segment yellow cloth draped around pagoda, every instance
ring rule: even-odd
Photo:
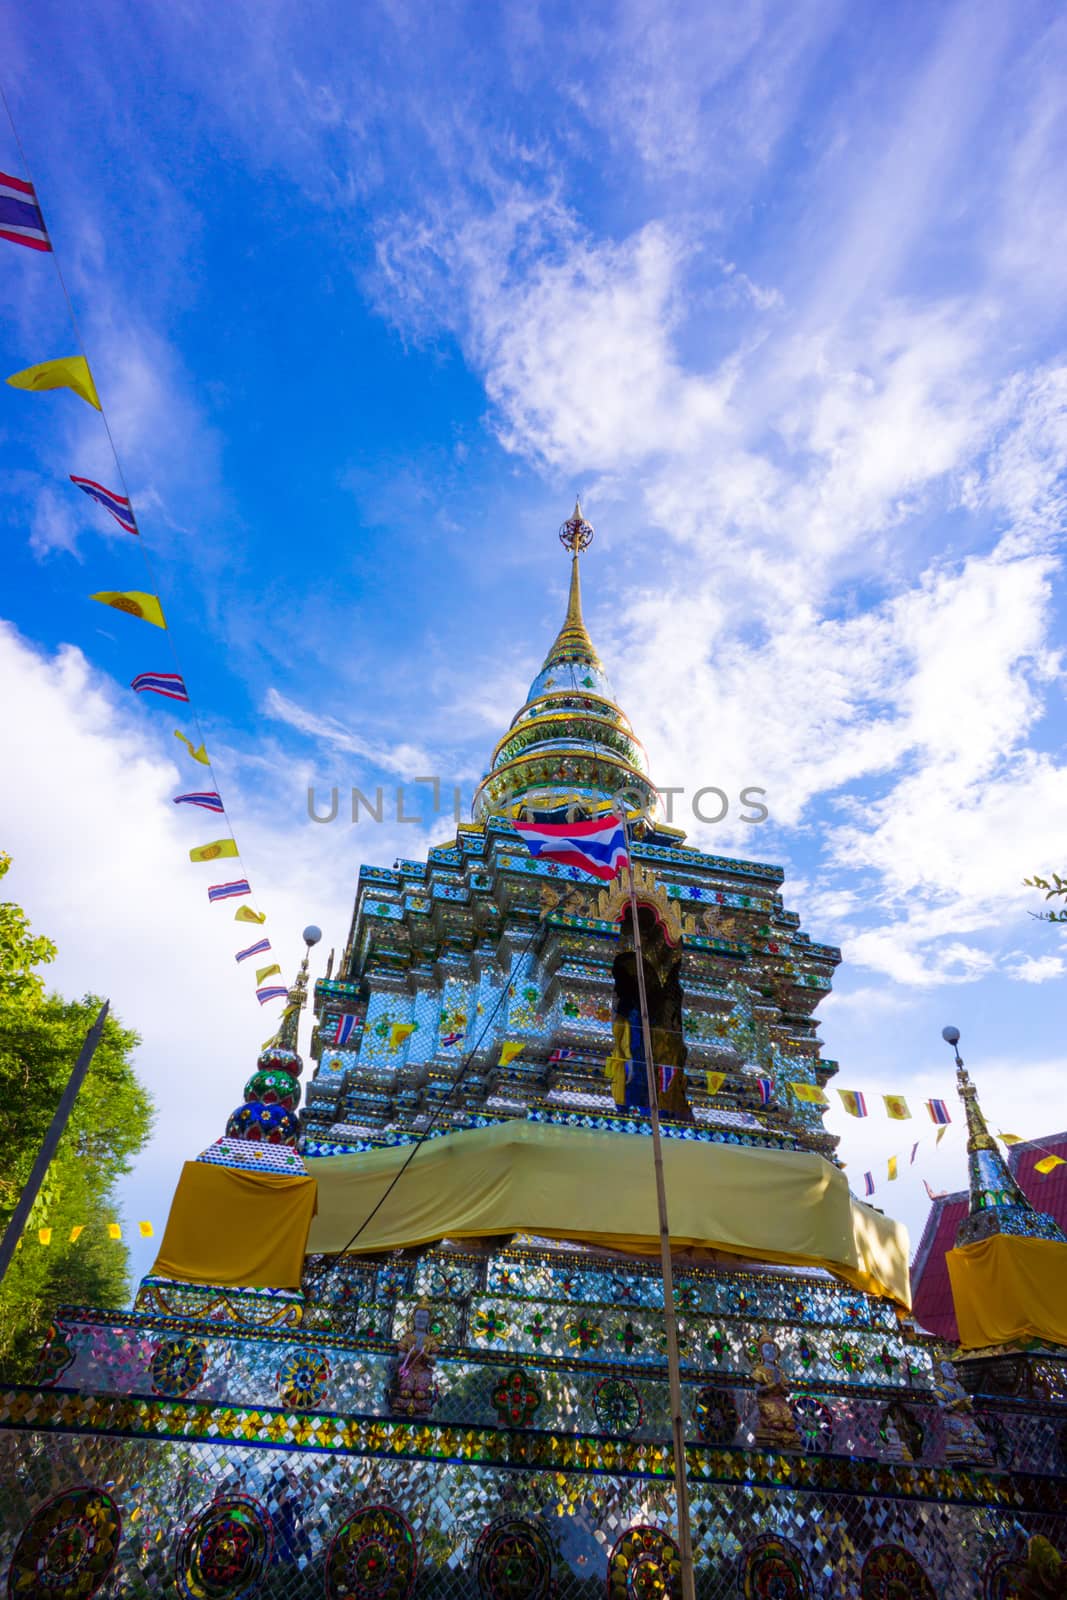
[[[308,1238],[309,1252],[342,1251],[368,1216],[357,1246],[360,1253],[386,1251],[440,1240],[525,1233],[581,1241],[644,1255],[658,1251],[658,1225],[652,1152],[647,1138],[518,1121],[427,1140],[377,1214],[370,1215],[411,1151],[410,1145],[309,1161],[318,1185],[318,1211]],[[844,1173],[814,1153],[665,1139],[663,1153],[672,1244],[677,1248],[706,1247],[755,1261],[823,1267],[858,1288],[910,1305],[908,1236],[904,1227],[852,1198]]]
[[[949,1251],[946,1256],[961,1345],[965,1349],[976,1349],[1034,1338],[1067,1346],[1067,1243],[1034,1238],[998,1234]]]
[[[265,1287],[299,1289],[310,1223],[315,1210],[316,1184],[312,1177],[263,1174],[202,1162],[185,1162],[152,1273],[179,1280],[231,1287]]]

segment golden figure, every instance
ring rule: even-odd
[[[778,1363],[780,1349],[772,1339],[761,1339],[758,1345],[758,1358],[750,1370],[757,1384],[758,1423],[755,1432],[755,1443],[758,1448],[770,1450],[800,1450],[802,1446],[790,1404],[784,1375]]]

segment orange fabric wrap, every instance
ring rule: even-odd
[[[962,1348],[973,1349],[1035,1338],[1067,1346],[1067,1243],[999,1234],[949,1251],[946,1256]]]
[[[317,1184],[315,1178],[253,1173],[201,1162],[185,1162],[175,1194],[153,1273],[182,1281],[233,1287],[299,1288],[308,1233],[317,1207]]]

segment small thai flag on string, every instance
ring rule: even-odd
[[[229,898],[240,897],[252,894],[248,880],[242,879],[209,887],[208,892],[209,902],[221,901]]]
[[[612,881],[628,859],[624,824],[617,816],[609,815],[585,821],[560,824],[516,821],[513,825],[534,858],[550,860],[574,867],[605,881]]]
[[[337,1046],[347,1045],[355,1030],[359,1020],[358,1014],[341,1014],[338,1021],[333,1042]]]
[[[866,1196],[872,1195],[875,1191],[875,1185],[873,1175],[870,1171],[864,1173],[864,1178],[865,1192]]]
[[[561,1048],[552,1052],[549,1058],[550,1063],[556,1063],[570,1061],[576,1058],[576,1052],[567,1048]]]
[[[134,535],[138,534],[129,499],[110,490],[92,480],[70,474],[70,481],[80,488],[99,503],[119,524],[127,532]]]
[[[449,1048],[459,1042],[463,1037],[463,1032],[451,1032],[441,1038],[440,1042],[441,1048]]]
[[[216,792],[192,792],[174,797],[173,803],[178,804],[186,803],[197,806],[222,815],[224,809],[220,795]]]
[[[50,252],[52,248],[33,186],[25,181],[0,171],[0,238],[41,251]]]
[[[137,675],[131,682],[131,688],[138,693],[151,692],[176,701],[188,702],[189,698],[182,678],[179,674],[143,672]]]
[[[271,947],[269,939],[264,938],[251,946],[235,954],[235,961],[239,963],[245,960],[270,951]]]
[[[281,998],[286,999],[289,991],[283,986],[269,986],[256,989],[257,999],[261,1005],[267,1003],[271,1000]]]
[[[756,1082],[761,1104],[766,1105],[770,1102],[773,1096],[773,1080],[766,1078],[758,1078]]]
[[[931,1099],[926,1102],[929,1114],[934,1124],[941,1126],[949,1124],[951,1120],[946,1104],[943,1100]]]

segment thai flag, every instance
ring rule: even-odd
[[[550,1063],[556,1063],[570,1061],[576,1059],[576,1052],[570,1049],[562,1048],[552,1052],[549,1058]]]
[[[451,1032],[441,1038],[440,1042],[441,1048],[449,1048],[463,1039],[463,1032]]]
[[[347,1045],[359,1021],[359,1014],[343,1014],[338,1021],[333,1042],[337,1046]]]
[[[221,901],[229,898],[240,897],[252,894],[248,880],[242,879],[209,887],[208,892],[209,902]]]
[[[869,1171],[864,1173],[864,1177],[865,1193],[868,1197],[875,1192],[875,1185],[872,1173]]]
[[[256,996],[261,1005],[274,999],[287,998],[288,992],[284,986],[269,986],[256,989]]]
[[[951,1120],[945,1101],[932,1099],[926,1102],[931,1119],[936,1125],[943,1126],[949,1124]]]
[[[174,797],[173,803],[177,804],[188,803],[219,814],[223,813],[224,809],[220,795],[216,792],[201,791],[203,792],[192,792]]]
[[[766,1105],[770,1102],[773,1096],[773,1080],[766,1078],[758,1078],[756,1082],[761,1104]]]
[[[110,490],[92,480],[70,474],[70,481],[80,488],[99,503],[119,524],[126,531],[134,535],[138,534],[129,499]]]
[[[517,821],[513,824],[535,859],[547,859],[578,868],[602,880],[611,881],[628,861],[625,829],[622,821],[612,814],[587,821],[560,824]]]
[[[8,174],[0,172],[0,238],[41,251],[51,252],[52,248],[33,186],[27,182]]]
[[[251,946],[235,954],[235,961],[239,963],[254,956],[268,952],[271,948],[269,939],[264,938]]]
[[[137,693],[152,692],[173,700],[187,702],[189,698],[182,678],[179,674],[143,672],[137,675],[131,682],[131,687]]]

